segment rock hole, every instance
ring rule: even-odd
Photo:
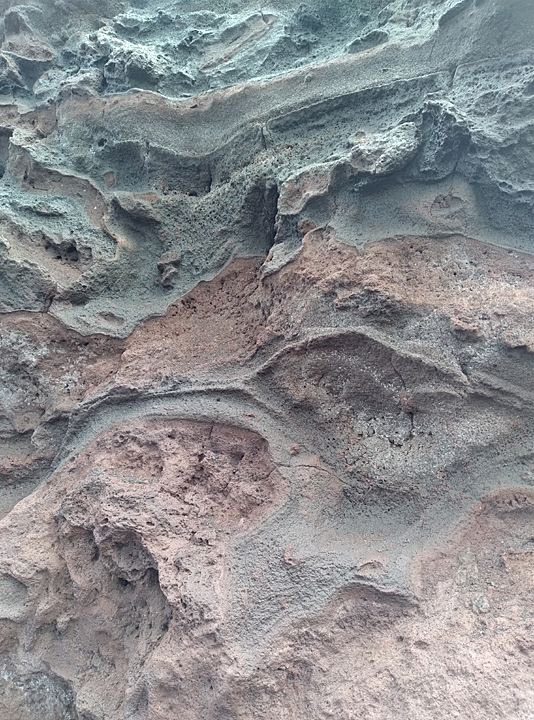
[[[66,248],[65,253],[65,258],[70,261],[75,262],[79,261],[79,254],[77,249],[74,245],[70,245]]]

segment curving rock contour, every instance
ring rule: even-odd
[[[436,720],[528,720],[532,717],[534,656],[534,325],[534,7],[531,0],[329,0],[252,2],[73,0],[2,1],[0,69],[0,717],[10,720]]]

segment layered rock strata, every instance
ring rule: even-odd
[[[63,1],[1,4],[0,191],[0,715],[8,720],[272,720],[281,718],[529,720],[533,708],[534,406],[534,9],[530,0],[385,0],[243,3]]]

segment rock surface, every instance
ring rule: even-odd
[[[534,705],[534,448],[534,7],[531,0],[326,0],[254,2],[67,0],[3,0],[0,57],[0,717],[10,720],[356,720],[530,720]]]

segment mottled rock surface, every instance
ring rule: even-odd
[[[5,720],[532,720],[534,711],[534,8],[531,0],[282,0],[234,2],[123,0],[3,0],[1,10],[0,86],[0,717]]]

